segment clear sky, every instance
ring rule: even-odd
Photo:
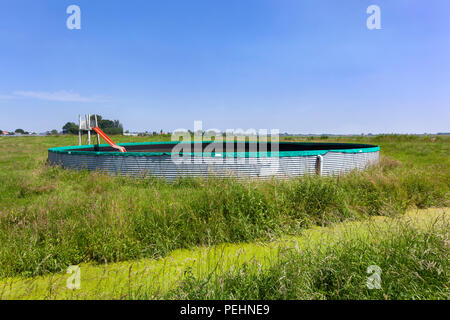
[[[76,121],[78,113],[98,113],[109,119],[119,119],[129,131],[192,129],[194,120],[203,120],[204,129],[263,128],[298,133],[427,133],[450,132],[450,0],[290,0],[109,0],[0,0],[0,129],[11,130],[18,128],[39,132],[60,128],[68,121]],[[76,3],[81,9],[81,30],[69,30],[66,26],[66,7]],[[381,30],[367,30],[367,7],[373,3],[381,8]]]

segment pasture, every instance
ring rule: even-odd
[[[336,178],[310,176],[288,180],[254,181],[239,181],[232,179],[182,179],[172,182],[155,179],[135,179],[124,177],[112,177],[99,172],[78,172],[47,166],[47,148],[77,144],[77,136],[31,137],[0,137],[0,240],[0,299],[20,298],[141,299],[448,299],[449,255],[448,215],[450,183],[450,136],[404,136],[388,135],[368,137],[333,137],[327,141],[357,142],[381,145],[381,163],[363,172],[355,172]],[[383,271],[381,290],[368,290],[365,284],[368,265],[379,265]],[[65,287],[67,266],[79,265],[81,269],[81,290],[70,290]],[[118,143],[162,140],[168,137],[117,137],[112,137]],[[305,137],[288,137],[289,141],[312,141]]]

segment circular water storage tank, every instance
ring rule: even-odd
[[[140,177],[147,177],[152,176],[165,178],[171,180],[181,177],[205,177],[209,176],[265,179],[273,177],[287,178],[310,174],[318,174],[326,176],[340,175],[355,170],[361,170],[379,161],[379,146],[362,144],[282,142],[276,145],[267,144],[226,142],[221,143],[209,142],[194,143],[176,142],[147,142],[145,143],[130,143],[118,144],[126,148],[127,153],[121,153],[107,145],[93,146],[78,146],[62,147],[49,149],[48,159],[51,164],[59,165],[64,168],[81,170],[104,171],[108,173]]]

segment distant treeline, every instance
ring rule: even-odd
[[[97,115],[98,126],[107,134],[112,134],[110,135],[119,134],[123,134],[123,126],[120,122],[119,120],[113,120],[103,119],[101,115]],[[63,133],[66,134],[78,134],[78,132],[79,128],[77,124],[73,122],[67,122],[63,127]],[[95,117],[93,114],[91,117],[91,124],[95,124]]]

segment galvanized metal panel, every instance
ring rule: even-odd
[[[192,159],[186,162],[180,163],[173,161],[170,156],[114,156],[81,154],[57,153],[49,151],[49,162],[66,168],[79,170],[84,169],[93,171],[98,170],[113,174],[141,177],[155,176],[171,180],[181,177],[206,177],[211,175],[221,177],[234,176],[238,178],[246,178],[269,179],[273,177],[284,178],[296,177],[304,175],[316,174],[317,156],[284,157],[276,158],[215,158],[209,157]],[[329,176],[341,175],[356,169],[361,170],[379,161],[379,152],[344,153],[339,152],[329,152],[323,156],[323,168],[322,175]]]

